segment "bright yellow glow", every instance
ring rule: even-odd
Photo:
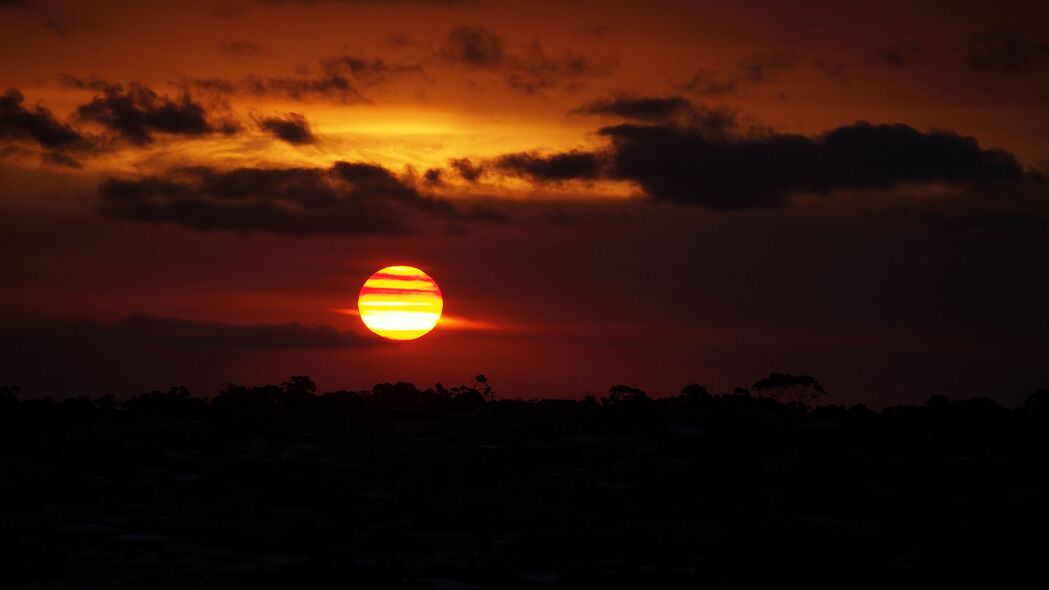
[[[443,296],[435,281],[419,269],[408,266],[390,266],[377,271],[362,286],[358,301],[359,315],[366,326],[375,333],[383,337],[396,340],[411,340],[419,338],[432,330],[441,318],[443,307]]]

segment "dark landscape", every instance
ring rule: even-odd
[[[955,401],[934,395],[925,404],[885,407],[810,405],[822,389],[813,378],[772,375],[749,388],[714,396],[697,384],[684,387],[680,395],[653,399],[638,389],[616,385],[604,396],[570,400],[513,401],[495,396],[483,375],[460,387],[419,389],[410,383],[378,384],[371,391],[319,393],[306,376],[265,387],[228,386],[209,400],[180,388],[115,398],[30,399],[11,387],[2,389],[0,482],[2,535],[12,542],[3,553],[2,586],[16,588],[511,588],[1040,587],[1047,581],[1049,453],[1049,389],[1030,394],[1022,408],[1004,408],[986,397]]]

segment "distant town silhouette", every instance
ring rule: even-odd
[[[0,583],[13,588],[468,588],[921,587],[1026,587],[1046,581],[1049,389],[1033,393],[1021,409],[1007,409],[986,398],[953,401],[936,395],[923,405],[886,407],[813,405],[824,390],[814,377],[773,374],[748,388],[715,396],[698,384],[686,385],[679,396],[655,399],[639,389],[617,384],[603,397],[587,395],[580,400],[500,400],[483,374],[462,386],[420,389],[409,383],[382,383],[367,391],[319,392],[307,376],[264,387],[229,385],[209,400],[180,387],[117,398],[30,399],[13,386],[0,389],[3,536],[13,542],[4,549]]]

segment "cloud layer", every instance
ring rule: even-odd
[[[67,82],[79,88],[100,91],[99,95],[77,108],[76,115],[81,120],[98,124],[136,145],[146,145],[152,143],[156,133],[196,137],[219,132],[228,134],[236,132],[237,128],[233,124],[212,122],[209,118],[205,108],[186,93],[177,98],[162,96],[144,85],[132,82],[126,90],[120,85],[96,80],[86,81],[71,77],[65,77]]]
[[[102,214],[114,217],[154,223],[169,222],[200,230],[220,230],[259,231],[288,236],[357,236],[410,234],[431,221],[460,222],[495,220],[497,216],[476,208],[464,212],[445,199],[421,194],[412,183],[375,164],[339,161],[328,168],[240,168],[225,170],[203,167],[175,169],[164,175],[133,179],[110,178],[101,183],[98,190]]]

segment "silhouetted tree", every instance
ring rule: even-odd
[[[293,376],[290,381],[281,383],[282,394],[280,397],[280,404],[291,407],[301,407],[306,405],[315,399],[316,384],[307,376]]]
[[[389,383],[383,383],[374,385],[371,392],[370,402],[378,404],[382,406],[413,406],[418,404],[421,398],[422,393],[414,384],[402,381],[393,384]]]
[[[155,391],[138,394],[123,402],[122,407],[130,414],[137,417],[147,417],[152,419],[167,418],[185,418],[199,414],[206,405],[206,399],[194,397],[185,387],[172,387],[167,392]]]
[[[493,397],[493,392],[491,387],[488,382],[487,377],[483,374],[477,374],[471,385],[475,389],[485,398],[491,401]]]
[[[684,405],[692,407],[706,405],[713,398],[705,387],[696,383],[683,386],[679,398]]]
[[[1024,402],[1024,409],[1029,412],[1036,415],[1044,415],[1049,412],[1049,388],[1043,388],[1033,393],[1026,398]]]
[[[603,405],[608,406],[633,406],[646,404],[651,401],[645,392],[640,389],[625,385],[613,385],[609,390],[608,396],[601,400]]]
[[[781,373],[771,373],[768,378],[760,380],[753,385],[752,389],[766,395],[776,401],[796,403],[805,406],[809,406],[827,392],[813,376],[803,375],[797,376]]]
[[[94,403],[99,412],[103,414],[111,414],[117,407],[117,402],[115,398],[112,394],[106,394],[94,400]]]
[[[451,399],[451,392],[441,383],[439,382],[434,385],[433,389],[435,397],[440,401],[446,401]]]
[[[484,405],[486,399],[479,390],[474,387],[467,385],[460,385],[462,386],[453,387],[450,391],[454,405],[461,408],[476,408]]]
[[[950,402],[944,395],[936,395],[930,396],[926,402],[926,406],[933,409],[943,409],[949,407]]]

